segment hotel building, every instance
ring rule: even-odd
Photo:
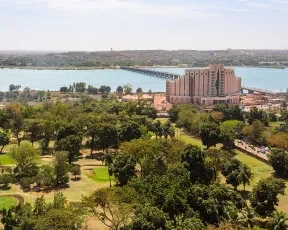
[[[189,103],[195,103],[207,106],[211,106],[222,103],[235,104],[239,104],[240,99],[241,83],[241,78],[236,76],[233,69],[225,68],[223,64],[213,64],[205,68],[189,69],[185,71],[185,75],[173,81],[171,80],[167,80],[166,85],[166,89],[167,101],[172,104]]]

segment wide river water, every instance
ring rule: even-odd
[[[0,91],[7,91],[10,84],[22,85],[22,89],[27,86],[32,89],[53,90],[58,90],[62,86],[68,86],[74,82],[82,81],[100,88],[101,85],[107,85],[111,87],[112,91],[115,91],[118,86],[130,83],[133,87],[134,92],[140,86],[145,92],[150,89],[154,92],[165,92],[165,79],[160,79],[158,78],[140,74],[122,70],[42,70],[12,69],[0,69]],[[288,69],[249,68],[245,67],[236,67],[235,69],[236,75],[242,78],[242,85],[275,91],[285,91],[288,86]],[[165,69],[157,69],[157,70],[171,73],[184,74],[185,68],[167,68]]]

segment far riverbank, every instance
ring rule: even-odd
[[[81,66],[83,67],[69,66],[56,67],[54,66],[0,66],[0,69],[15,69],[34,70],[110,70],[108,69],[115,70],[120,69],[120,66],[91,66],[87,67]],[[185,68],[183,69],[190,68],[202,68],[204,67],[189,66],[185,66],[182,65],[178,66],[132,66],[135,68],[145,68],[143,69],[150,68],[161,68],[165,69],[165,68],[169,69],[176,68]],[[288,68],[288,67],[282,66],[226,66],[229,68],[256,68],[275,69],[284,69]]]

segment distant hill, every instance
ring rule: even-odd
[[[176,66],[186,64],[190,67],[198,66],[196,67],[206,66],[212,62],[225,64],[227,66],[261,66],[265,67],[269,66],[274,67],[288,66],[288,50],[237,50],[229,49],[227,50],[200,51],[194,50],[175,50],[171,51],[167,50],[142,50],[120,51],[83,52],[74,52],[76,51],[66,52],[28,51],[0,51],[0,66],[8,66],[15,67],[19,66],[52,67],[108,67],[112,65],[125,66],[132,66],[136,65],[143,66]]]

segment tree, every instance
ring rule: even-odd
[[[271,153],[268,156],[269,161],[274,170],[276,175],[280,177],[287,177],[288,175],[288,153],[283,150],[279,149],[272,149]]]
[[[53,229],[66,230],[73,230],[80,229],[82,224],[83,224],[83,219],[76,213],[74,213],[68,209],[51,209],[44,215],[40,216],[40,218],[36,220],[36,222],[35,229],[40,230],[49,230]]]
[[[233,159],[223,165],[222,169],[222,173],[226,178],[226,182],[231,185],[234,186],[234,190],[237,190],[237,187],[241,184],[243,184],[244,188],[244,192],[245,191],[245,187],[247,183],[249,185],[251,180],[253,177],[253,175],[250,168],[245,164],[236,159]]]
[[[253,207],[257,214],[258,214],[262,217],[271,216],[276,209],[275,206],[277,206],[279,201],[278,197],[276,196],[280,195],[284,195],[286,186],[284,180],[271,177],[269,178],[260,180],[258,184],[253,189],[250,198],[251,206]]]
[[[174,123],[176,123],[178,120],[179,116],[179,112],[180,110],[178,106],[174,105],[173,106],[168,112],[169,116],[169,120]]]
[[[187,145],[185,149],[181,155],[181,161],[186,169],[190,172],[190,178],[192,183],[210,184],[209,183],[213,180],[213,171],[209,168],[205,167],[205,161],[204,154],[199,146]]]
[[[212,169],[213,171],[214,177],[213,175],[214,182],[217,178],[217,174],[219,170],[220,171],[225,164],[231,160],[232,156],[232,155],[230,152],[216,149],[209,149],[204,152],[205,156],[205,163],[208,167]]]
[[[81,174],[81,169],[79,165],[75,165],[71,167],[70,171],[75,178],[76,181],[77,176],[80,176]]]
[[[115,158],[115,159],[112,166],[112,171],[116,179],[118,185],[119,184],[121,186],[127,185],[127,184],[132,178],[136,176],[136,161],[134,157],[128,155],[123,153],[119,153]]]
[[[149,89],[148,94],[151,95],[152,95],[152,91],[153,90]]]
[[[122,86],[118,86],[116,90],[117,93],[123,93],[123,87]]]
[[[147,204],[145,206],[141,206],[136,209],[132,224],[129,227],[129,229],[134,230],[151,230],[166,229],[166,222],[169,218],[168,215],[158,208]]]
[[[137,88],[136,93],[139,94],[143,93],[143,92],[142,88]]]
[[[53,166],[49,165],[42,165],[40,168],[38,173],[35,178],[35,183],[36,181],[37,186],[44,186],[49,188],[54,186],[56,184],[55,175],[55,168]]]
[[[273,214],[272,219],[271,217],[268,223],[269,227],[274,230],[287,230],[288,226],[286,222],[287,222],[288,219],[286,214],[284,212],[280,211],[275,211]]]
[[[265,111],[261,110],[260,110],[256,107],[254,107],[250,109],[250,111],[247,116],[249,125],[250,125],[255,121],[257,120],[261,122],[266,126],[270,125],[269,124],[268,114]]]
[[[62,192],[58,192],[54,194],[53,200],[52,207],[56,209],[62,209],[66,207],[68,201],[67,200],[67,199]]]
[[[96,142],[96,146],[103,150],[103,151],[107,148],[117,145],[117,132],[116,127],[114,124],[104,123],[100,123],[97,128],[98,129],[97,134],[98,132],[97,137],[95,141]]]
[[[124,92],[127,96],[127,94],[131,94],[132,92],[132,85],[130,84],[125,84],[123,87]]]
[[[243,184],[244,190],[245,192],[245,189],[246,185],[250,185],[250,182],[253,178],[253,174],[250,168],[245,164],[241,164],[240,167],[238,175],[238,180]]]
[[[220,138],[223,144],[226,149],[230,149],[234,147],[234,142],[236,139],[241,137],[242,130],[244,126],[244,123],[240,121],[234,120],[231,120],[221,123],[220,128]]]
[[[38,150],[34,148],[33,147],[29,142],[25,141],[21,143],[20,146],[14,145],[11,147],[8,153],[8,154],[16,163],[16,165],[20,175],[24,175],[28,173],[30,168],[36,166],[38,161],[40,157],[40,154]]]
[[[118,130],[118,135],[120,143],[121,142],[130,141],[134,139],[138,139],[140,138],[142,134],[140,129],[140,125],[137,123],[133,121],[127,121],[129,122],[122,123]]]
[[[244,117],[243,112],[239,106],[237,105],[219,104],[214,106],[212,111],[220,112],[222,113],[224,117],[223,116],[223,121],[232,120],[236,120],[244,122]]]
[[[252,124],[252,125],[245,126],[242,131],[243,134],[248,140],[249,141],[256,144],[257,145],[264,145],[266,144],[266,140],[265,133],[264,134],[265,129],[264,125],[258,120],[255,120]]]
[[[67,93],[69,91],[68,87],[64,86],[65,87],[60,87],[60,92],[63,93]]]
[[[184,218],[184,216],[183,215],[177,216],[176,221],[176,226],[170,226],[172,227],[167,229],[176,230],[206,230],[207,228],[200,219],[196,218],[197,217],[189,218]]]
[[[10,85],[9,86],[9,90],[10,92],[17,91],[22,87],[20,85],[16,85],[12,84]]]
[[[23,127],[23,117],[20,110],[22,108],[16,107],[11,109],[15,110],[10,112],[12,112],[10,127],[11,125],[11,130],[16,137],[18,142],[18,144],[19,146],[21,141],[20,134],[20,133]]]
[[[84,82],[77,82],[75,85],[75,92],[81,92],[82,93],[86,91],[86,83]]]
[[[9,133],[4,131],[0,131],[0,144],[1,148],[0,150],[0,154],[2,154],[3,148],[7,145],[9,144],[10,139],[10,135]]]
[[[163,132],[163,134],[166,140],[167,139],[169,135],[171,138],[175,137],[175,131],[173,126],[171,125],[170,121],[168,121],[162,126]]]
[[[268,140],[268,142],[271,147],[280,148],[285,150],[288,151],[288,133],[277,133],[272,135],[271,135]]]
[[[56,185],[65,185],[68,183],[69,179],[68,170],[69,172],[69,165],[66,163],[68,156],[67,152],[55,152],[53,163],[54,167],[54,171],[56,178]]]
[[[97,94],[98,93],[98,89],[92,85],[88,85],[87,92],[90,94]]]
[[[32,145],[33,147],[34,142],[41,139],[41,138],[43,134],[43,129],[42,120],[32,119],[27,119],[25,120],[24,121],[24,129],[26,133],[27,133],[29,138]]]
[[[64,138],[59,141],[56,141],[55,146],[56,144],[56,148],[54,148],[58,151],[66,151],[70,154],[68,156],[69,164],[71,164],[75,157],[76,156],[79,154],[81,145],[81,139],[77,136],[71,135]]]
[[[219,144],[220,140],[219,138],[220,132],[219,126],[216,123],[212,122],[208,122],[210,123],[203,123],[200,127],[200,135],[203,145],[207,146],[207,148],[209,148],[213,146],[215,147],[218,142]]]
[[[119,229],[125,228],[128,224],[132,216],[133,210],[133,205],[136,195],[137,195],[134,189],[127,187],[114,187],[110,188],[101,188],[96,191],[91,195],[87,197],[83,197],[82,202],[83,207],[88,209],[88,211],[110,229],[121,230]]]
[[[109,86],[104,85],[100,86],[101,87],[97,90],[102,94],[109,94],[111,92],[111,88]]]

